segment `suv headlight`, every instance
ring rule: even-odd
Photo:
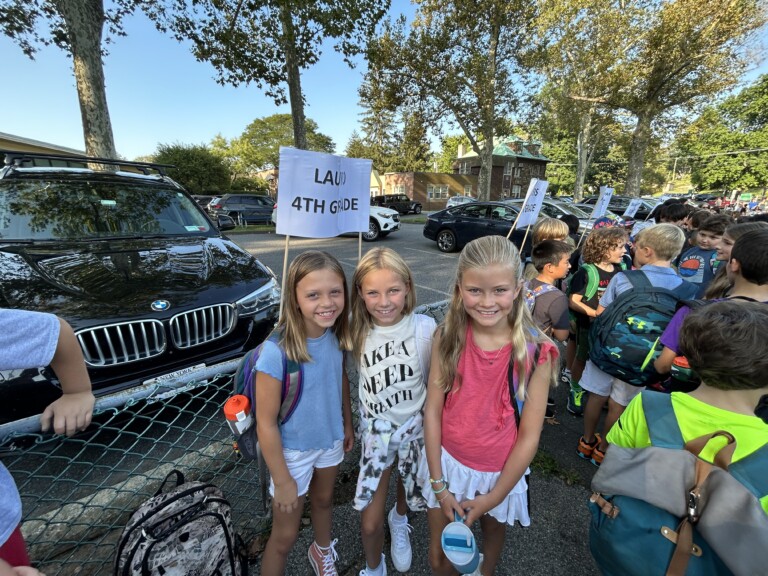
[[[239,317],[254,315],[274,305],[279,305],[281,294],[279,286],[275,278],[271,278],[265,285],[236,302]]]

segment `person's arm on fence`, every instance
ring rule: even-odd
[[[85,429],[91,421],[95,399],[81,349],[73,330],[67,322],[59,317],[60,327],[56,350],[50,365],[60,382],[63,392],[62,397],[53,402],[46,408],[41,416],[41,427],[44,432],[52,428],[58,434],[65,433],[70,436],[79,430]]]
[[[32,567],[27,566],[13,567],[3,560],[0,560],[0,576],[45,576],[45,574]]]

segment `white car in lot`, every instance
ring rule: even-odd
[[[399,230],[401,226],[400,215],[396,210],[375,206],[370,206],[368,231],[363,233],[362,238],[364,241],[371,242],[388,235],[392,232]],[[276,225],[277,213],[277,204],[275,204],[271,218],[272,222]]]

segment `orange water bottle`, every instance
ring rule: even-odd
[[[223,408],[224,414],[228,424],[234,436],[239,437],[248,429],[253,425],[253,416],[251,412],[250,400],[244,395],[234,395],[228,399]]]

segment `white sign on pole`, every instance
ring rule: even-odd
[[[522,205],[520,215],[517,220],[516,225],[518,229],[535,223],[539,215],[548,185],[548,181],[534,178],[530,182],[524,201]]]
[[[639,198],[632,199],[624,212],[623,216],[629,218],[634,218],[638,210],[642,204],[642,200]]]
[[[593,220],[604,216],[608,208],[614,189],[606,186],[600,186],[600,193],[590,218]]]
[[[322,238],[333,237],[346,232],[367,232],[369,225],[371,160],[350,158],[329,154],[296,149],[289,147],[280,147],[280,174],[276,232],[280,234],[312,238]]]
[[[630,236],[634,237],[642,230],[646,228],[650,227],[654,225],[654,221],[636,221],[633,227]]]

